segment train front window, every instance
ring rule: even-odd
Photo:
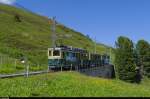
[[[60,56],[60,51],[59,50],[55,50],[54,52],[53,50],[53,56]]]
[[[52,52],[51,54],[52,51],[49,51],[49,56],[52,56]]]

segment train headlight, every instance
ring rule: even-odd
[[[22,60],[21,63],[24,64],[25,62],[25,60]]]

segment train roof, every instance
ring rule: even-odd
[[[68,51],[75,52],[88,53],[88,51],[84,49],[80,48],[76,48],[71,46],[56,46],[54,49],[57,50],[61,50]],[[108,56],[110,55],[104,54],[92,53],[90,54],[97,55]],[[47,48],[49,49],[53,49],[54,48]]]
[[[75,48],[71,46],[58,46],[53,49],[59,50],[63,50],[68,51],[77,52],[88,53],[88,51],[84,49],[80,48]],[[48,49],[52,49],[54,48],[50,48]]]

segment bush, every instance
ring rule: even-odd
[[[22,22],[20,15],[17,14],[16,13],[14,17],[16,22]]]

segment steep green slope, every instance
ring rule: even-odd
[[[0,53],[6,54],[14,58],[18,58],[22,55],[23,55],[27,56],[30,62],[35,63],[47,64],[47,55],[46,57],[47,52],[47,48],[51,46],[51,33],[50,29],[51,25],[49,25],[48,20],[46,17],[34,14],[35,13],[28,12],[21,9],[16,8],[11,6],[5,5],[0,4]],[[69,45],[75,47],[85,48],[90,51],[93,51],[93,41],[87,38],[87,37],[80,33],[66,27],[62,25],[58,25],[56,31],[58,35],[64,35],[64,34],[68,35],[72,35],[72,37],[65,39],[62,40],[65,45]],[[105,52],[109,52],[108,48],[106,47],[101,45],[97,45],[97,52],[101,53]],[[21,22],[16,21],[16,16],[18,16],[21,21]],[[59,42],[59,41],[60,40],[56,41]]]
[[[101,97],[149,97],[150,95],[150,80],[146,79],[139,85],[135,84],[126,83],[119,80],[113,79],[115,80],[108,79],[96,78],[92,77],[88,77],[80,74],[76,72],[56,72],[58,73],[44,74],[45,75],[30,76],[29,78],[25,78],[21,77],[10,79],[1,79],[0,82],[0,88],[4,90],[1,90],[0,92],[0,96],[6,97],[11,96],[11,97],[14,96],[20,97],[19,96],[25,97],[32,96],[49,97],[48,96],[56,97],[54,96],[60,97],[64,96],[75,97]]]

